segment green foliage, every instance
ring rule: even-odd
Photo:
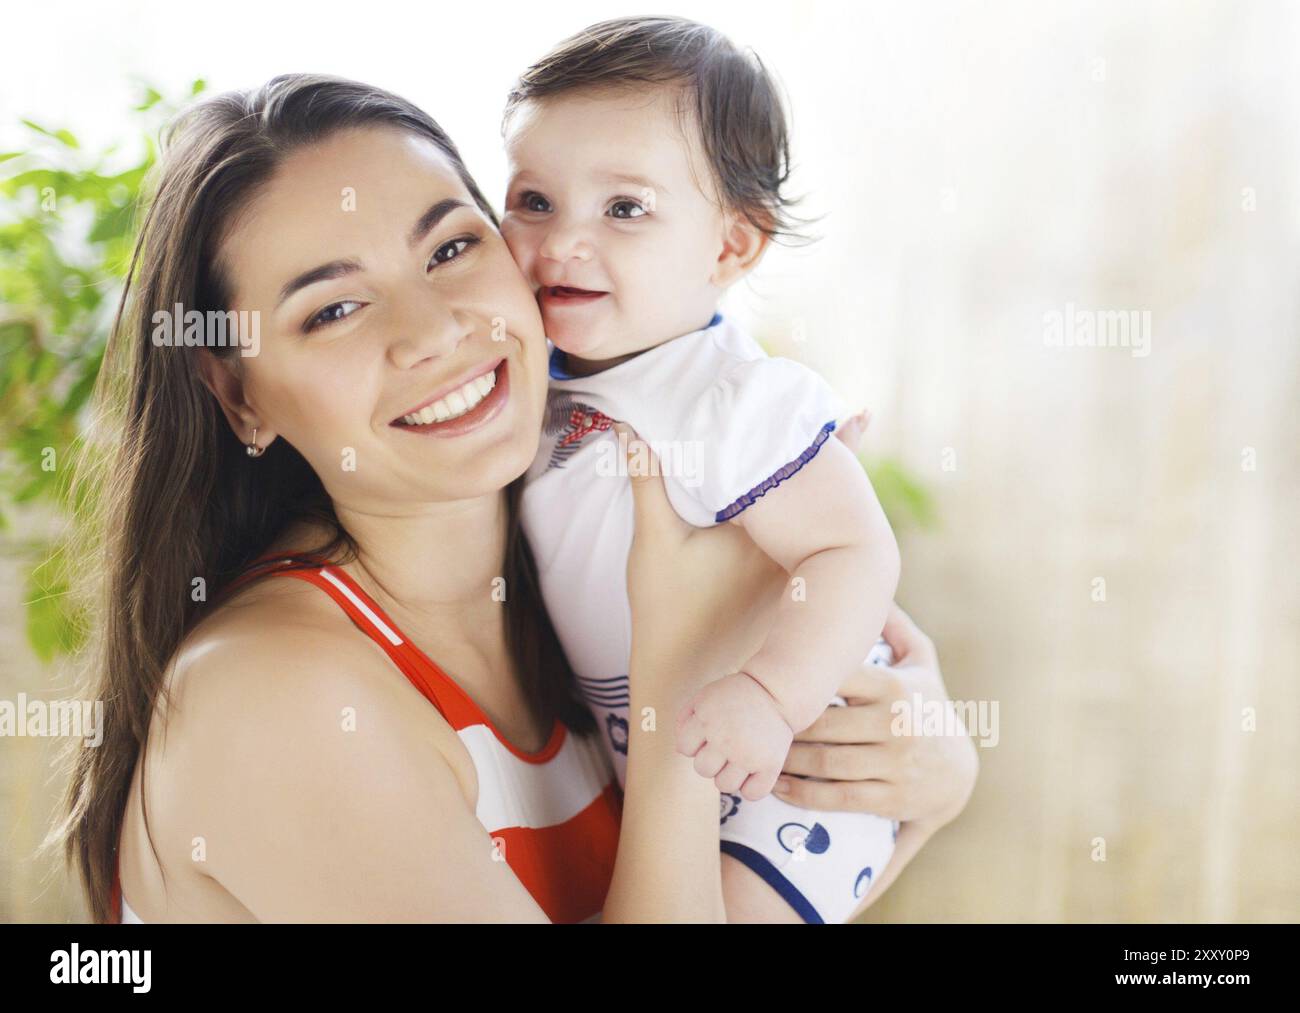
[[[31,570],[26,585],[26,635],[39,659],[47,663],[58,655],[76,651],[84,642],[83,618],[71,603],[72,583],[76,576],[75,561],[70,554],[71,545],[62,540],[42,563]]]
[[[7,526],[12,512],[26,504],[76,514],[92,504],[69,500],[78,437],[100,365],[134,242],[136,205],[145,176],[157,155],[152,135],[180,106],[148,87],[135,110],[143,143],[138,153],[124,160],[115,147],[94,154],[86,151],[72,131],[20,120],[33,137],[28,150],[0,153],[0,530]],[[35,563],[26,580],[27,636],[38,656],[46,660],[80,645],[82,623],[71,602],[75,563],[59,540],[43,539],[31,547]],[[181,102],[201,92],[204,83],[198,80]]]
[[[895,530],[912,525],[931,529],[938,521],[932,497],[928,491],[900,462],[893,458],[880,458],[866,461],[865,467],[875,491]]]

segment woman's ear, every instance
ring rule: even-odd
[[[234,356],[224,358],[214,355],[208,348],[198,348],[200,378],[218,402],[232,429],[241,443],[248,444],[252,441],[254,429],[257,431],[257,444],[264,448],[277,437],[274,432],[262,426],[255,411],[247,403],[244,395],[243,380]]]
[[[723,245],[710,281],[716,286],[725,289],[741,278],[759,263],[770,242],[769,237],[743,216],[728,214],[724,219]]]

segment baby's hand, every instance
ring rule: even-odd
[[[746,800],[755,801],[769,795],[784,764],[793,740],[793,731],[779,711],[775,700],[765,688],[749,675],[738,671],[706,685],[684,708],[677,721],[677,749],[681,754],[695,757],[695,769],[701,776],[712,778],[720,791],[739,794]]]

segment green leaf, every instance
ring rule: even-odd
[[[80,147],[76,138],[70,131],[63,129],[52,131],[28,119],[22,119],[21,123],[30,129],[43,135],[57,140],[69,147],[76,149]]]
[[[133,203],[129,202],[119,207],[110,207],[99,217],[88,237],[89,241],[95,243],[102,242],[120,237],[126,234],[133,222],[135,208]]]
[[[145,111],[151,108],[162,100],[163,96],[158,91],[151,87],[147,87],[140,104],[134,107],[136,111]]]
[[[6,356],[5,369],[6,378],[25,383],[32,370],[35,358],[32,346],[24,345],[14,349],[11,354]]]
[[[44,492],[50,481],[50,473],[39,472],[32,478],[13,496],[13,502],[19,504],[31,502]]]
[[[75,177],[70,173],[64,171],[42,168],[21,173],[0,182],[0,190],[10,195],[15,195],[25,188],[30,188],[38,191],[48,186],[55,190],[56,195],[71,194],[75,191]]]
[[[95,386],[103,356],[102,347],[97,353],[79,364],[82,371],[69,390],[62,407],[64,415],[72,418],[87,401]]]
[[[42,350],[36,359],[29,379],[33,386],[43,390],[48,387],[53,379],[61,371],[63,364],[61,357],[47,350]]]
[[[57,553],[54,557],[35,567],[29,575],[27,583],[26,620],[26,636],[33,650],[42,662],[49,663],[58,655],[70,653],[78,649],[83,641],[75,612],[70,599],[70,588],[62,553]]]
[[[19,348],[29,346],[35,343],[35,329],[31,322],[24,320],[10,320],[0,322],[0,363]]]

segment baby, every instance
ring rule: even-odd
[[[522,505],[524,527],[539,566],[546,604],[584,695],[600,721],[621,784],[626,774],[631,633],[625,571],[633,532],[632,496],[611,422],[623,420],[658,451],[670,503],[692,525],[738,524],[792,579],[763,647],[737,671],[721,675],[697,693],[676,721],[676,745],[721,792],[722,849],[748,866],[809,922],[846,920],[892,853],[897,824],[869,814],[801,810],[770,794],[796,735],[822,714],[848,670],[865,659],[892,661],[877,643],[897,582],[900,558],[892,532],[857,459],[832,434],[843,408],[825,381],[799,363],[767,356],[754,340],[716,310],[722,293],[756,266],[772,239],[790,234],[788,202],[780,191],[787,175],[788,144],[779,95],[762,65],[712,29],[674,17],[603,21],[561,44],[524,74],[510,94],[503,126],[510,176],[501,231],[536,292],[552,348],[547,416],[539,455],[529,472]]]

